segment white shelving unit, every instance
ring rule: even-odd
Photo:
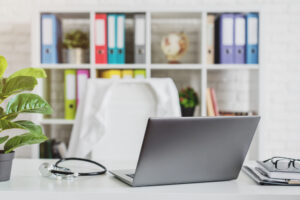
[[[153,77],[161,72],[176,71],[175,73],[186,73],[192,75],[192,79],[186,81],[190,84],[197,84],[201,105],[198,111],[198,116],[206,116],[206,99],[205,95],[206,89],[209,85],[208,80],[211,72],[220,71],[233,71],[240,70],[253,72],[256,77],[258,87],[255,96],[257,104],[255,111],[261,115],[263,93],[262,91],[262,73],[263,69],[261,52],[262,38],[260,41],[259,60],[260,64],[255,65],[247,64],[206,64],[206,42],[207,38],[206,31],[206,18],[209,13],[217,14],[227,12],[236,12],[243,13],[254,12],[259,13],[260,19],[259,35],[260,39],[263,32],[262,25],[262,14],[259,9],[232,10],[228,9],[204,10],[193,8],[189,9],[167,10],[169,9],[147,10],[112,10],[99,7],[99,9],[91,8],[87,10],[38,10],[35,16],[35,21],[32,26],[32,62],[34,67],[40,67],[49,70],[76,69],[89,69],[91,73],[91,78],[97,78],[97,71],[105,69],[146,69],[147,78]],[[94,45],[94,17],[95,13],[123,13],[127,14],[138,13],[145,13],[146,19],[146,64],[95,64]],[[42,13],[54,13],[61,17],[73,18],[75,19],[84,16],[89,16],[90,30],[90,64],[41,64],[40,53],[40,17]],[[172,64],[152,62],[152,42],[153,37],[152,28],[153,23],[159,23],[161,19],[163,24],[173,17],[181,17],[188,20],[191,17],[199,21],[200,26],[195,30],[198,34],[198,44],[197,57],[198,61],[194,63],[180,64]],[[41,118],[41,125],[71,125],[75,122],[73,120],[57,119]],[[258,137],[252,146],[250,158],[255,158],[259,157],[258,150],[260,145]],[[40,89],[40,93],[43,94],[43,89]],[[263,119],[260,126],[263,127]],[[36,152],[35,157],[39,154]]]
[[[57,124],[62,125],[72,125],[74,124],[74,120],[70,120],[64,119],[54,118],[56,119],[43,119],[40,123],[43,125],[59,125]]]

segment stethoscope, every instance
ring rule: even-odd
[[[59,179],[64,179],[71,180],[79,176],[93,176],[105,174],[107,171],[106,167],[99,163],[88,159],[87,159],[71,157],[69,158],[63,158],[59,160],[54,164],[46,163],[42,163],[39,168],[39,171],[42,176],[47,177]],[[71,169],[64,167],[59,166],[60,163],[67,161],[71,161],[69,160],[78,161],[79,161],[91,163],[97,166],[102,169],[101,171],[89,172],[75,172],[71,171]]]

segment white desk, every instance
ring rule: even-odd
[[[63,180],[59,181],[47,178],[41,177],[38,172],[38,166],[46,160],[15,159],[13,165],[11,181],[5,182],[0,182],[0,198],[4,200],[21,200],[26,199],[30,200],[34,199],[45,200],[51,199],[90,200],[95,199],[99,200],[110,199],[133,200],[140,199],[145,200],[170,199],[174,200],[185,199],[207,199],[211,200],[220,199],[224,200],[229,199],[233,200],[238,199],[256,200],[260,199],[267,200],[300,199],[300,187],[292,186],[261,186],[257,185],[242,172],[237,180],[232,181],[208,183],[187,184],[167,186],[144,187],[136,188],[132,188],[125,184],[119,181],[109,174],[101,176],[91,177],[81,177],[71,182]]]

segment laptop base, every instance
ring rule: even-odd
[[[130,174],[134,174],[135,172],[135,170],[131,169],[133,170],[116,170],[108,171],[112,174],[117,178],[123,182],[131,186],[133,186],[133,178],[127,175]]]

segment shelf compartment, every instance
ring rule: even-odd
[[[189,42],[187,52],[178,60],[182,63],[189,63],[187,64],[196,63],[201,63],[201,22],[202,24],[201,17],[202,13],[176,12],[171,12],[165,13],[159,12],[155,12],[151,14],[151,59],[152,63],[167,63],[168,61],[163,52],[161,48],[161,41],[163,37],[171,33],[184,33],[187,37]]]
[[[67,32],[68,33],[77,30],[81,31],[87,34],[89,45],[88,44],[85,50],[84,48],[83,54],[86,55],[82,57],[84,63],[90,63],[90,49],[91,48],[87,47],[91,45],[90,36],[90,16],[89,12],[68,12],[70,13],[59,12],[51,13],[47,12],[43,12],[39,14],[42,16],[45,14],[52,14],[56,16],[59,22],[58,24],[59,24],[58,33],[57,38],[58,36],[58,43],[57,47],[58,51],[59,63],[67,63],[67,60],[76,54],[75,52],[69,55],[70,52],[63,48],[63,44],[64,38]],[[40,63],[44,64],[41,59]],[[71,64],[75,64],[76,60]],[[41,22],[42,27],[43,26],[43,22]],[[42,44],[42,37],[40,41]],[[41,30],[43,29],[41,26]],[[42,53],[41,51],[40,54]]]
[[[258,96],[259,98],[258,89],[258,71],[254,70],[240,70],[236,69],[238,70],[222,71],[223,70],[217,71],[213,70],[207,72],[207,88],[214,88],[218,105],[220,111],[233,112],[249,112],[258,113]]]
[[[42,90],[41,94],[53,108],[53,111],[51,115],[46,115],[46,119],[63,119],[65,116],[65,77],[65,70],[67,69],[46,69],[47,79],[43,79],[42,81],[43,92]],[[70,68],[75,70],[75,81],[77,78],[77,70],[81,69],[83,68],[77,68],[79,69]],[[90,72],[90,74],[91,74],[91,70],[87,69],[85,69],[85,70]],[[77,87],[78,86],[76,84],[75,87]],[[77,88],[76,89],[76,94],[77,92]]]
[[[220,26],[222,22],[222,14],[233,14],[234,16],[233,18],[234,22],[236,18],[236,14],[240,14],[239,19],[243,16],[245,20],[244,23],[247,24],[246,14],[252,13],[259,14],[256,12],[251,12],[251,8],[247,11],[240,11],[218,12],[209,12],[206,16],[206,20],[204,25],[206,33],[204,45],[206,58],[206,64],[221,64],[225,62],[229,63],[229,59],[234,65],[236,58],[239,63],[247,62],[247,46],[245,36],[243,41],[241,41],[244,46],[242,51],[240,48],[238,52],[233,51],[231,57],[221,61],[222,47],[221,41],[222,35],[219,34],[220,30]],[[243,25],[245,26],[239,27],[239,29],[247,31],[247,25]],[[256,64],[257,66],[260,62],[258,54],[258,61]],[[236,34],[237,28],[236,27],[233,33]],[[238,53],[245,51],[244,53],[239,55]],[[257,27],[258,34],[259,36],[259,27]],[[258,38],[258,47],[260,42]],[[231,15],[230,17],[225,19],[231,19]],[[231,38],[234,40],[236,37]],[[255,48],[254,50],[259,53]],[[235,42],[233,41],[232,46]],[[258,23],[259,25],[259,18]],[[232,26],[235,27],[236,25]]]
[[[151,77],[156,78],[172,78],[175,84],[178,91],[178,92],[182,89],[187,87],[191,87],[197,92],[198,96],[199,102],[201,101],[201,88],[202,86],[201,73],[204,73],[200,70],[187,70],[183,69],[179,70],[180,69],[175,69],[169,70],[171,69],[162,70],[164,69],[160,69],[158,70],[154,69],[152,70],[151,71]],[[201,116],[201,102],[196,108],[194,116]]]

